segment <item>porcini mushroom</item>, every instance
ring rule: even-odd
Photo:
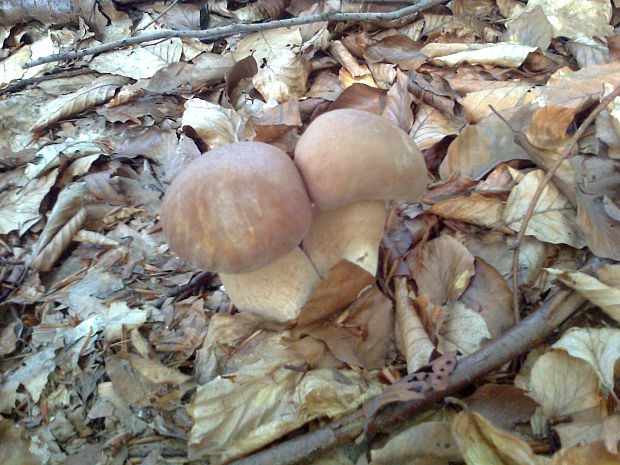
[[[301,308],[320,278],[308,258],[298,246],[309,229],[311,220],[311,204],[302,179],[293,162],[286,153],[270,145],[258,142],[239,142],[214,149],[192,162],[175,177],[164,198],[161,215],[164,232],[171,249],[188,262],[204,270],[218,272],[232,303],[240,310],[257,313],[269,320],[286,321],[297,317]]]
[[[315,217],[310,231],[303,242],[303,248],[322,276],[343,257],[356,263],[374,275],[377,269],[378,251],[387,214],[385,204],[386,200],[417,201],[425,191],[428,180],[428,174],[423,156],[409,135],[385,119],[367,112],[350,109],[342,109],[324,113],[312,122],[297,142],[294,160],[305,182],[311,199],[316,206]]]

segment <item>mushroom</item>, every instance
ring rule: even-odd
[[[302,179],[293,162],[286,153],[270,145],[258,142],[240,142],[213,149],[203,156],[193,161],[174,178],[163,201],[161,218],[164,232],[171,249],[183,259],[201,269],[218,272],[232,303],[241,311],[257,313],[269,320],[286,321],[296,318],[311,292],[320,279],[312,264],[298,245],[311,227],[311,204]]]
[[[378,261],[378,249],[383,233],[387,213],[386,200],[417,201],[425,191],[428,180],[428,174],[423,156],[408,134],[385,119],[367,112],[350,109],[342,109],[324,113],[312,122],[297,142],[294,160],[304,180],[310,196],[316,207],[312,227],[303,242],[303,247],[321,276],[343,257],[353,262],[375,275]]]

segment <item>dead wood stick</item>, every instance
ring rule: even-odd
[[[405,419],[428,408],[434,403],[466,386],[475,379],[499,367],[536,346],[582,305],[585,299],[574,292],[564,290],[549,298],[541,307],[487,346],[460,360],[450,378],[448,388],[444,391],[431,393],[424,399],[389,405],[370,423],[368,430],[369,434],[392,428]],[[326,426],[283,442],[277,445],[233,462],[232,465],[281,465],[294,463],[306,459],[313,453],[326,450],[353,440],[363,432],[365,420],[364,412],[360,409],[332,422]]]
[[[519,287],[518,266],[520,247],[524,237],[527,226],[532,216],[543,191],[562,163],[573,151],[581,137],[590,126],[601,111],[620,94],[620,86],[618,86],[599,103],[583,122],[571,139],[565,146],[557,160],[552,165],[547,172],[538,187],[529,206],[520,229],[517,236],[514,247],[512,267],[513,269],[513,307],[515,315],[515,321],[519,321],[520,309],[520,298]]]
[[[422,0],[416,4],[390,12],[346,13],[337,12],[333,13],[323,13],[259,23],[243,24],[234,24],[202,30],[171,30],[167,29],[141,34],[137,36],[126,38],[75,51],[63,52],[39,58],[23,64],[21,68],[28,68],[45,63],[79,58],[88,55],[94,55],[142,43],[176,37],[183,38],[216,39],[240,33],[244,34],[280,28],[327,21],[373,22],[395,20],[448,2],[448,0]]]

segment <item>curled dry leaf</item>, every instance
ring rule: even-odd
[[[432,147],[441,141],[446,137],[458,134],[461,124],[453,118],[447,115],[443,112],[427,104],[423,103],[416,106],[415,116],[413,126],[411,127],[410,134],[415,142],[422,151]]]
[[[497,338],[515,324],[512,303],[512,293],[506,281],[496,269],[480,258],[476,257],[475,262],[475,275],[471,280],[469,286],[460,299],[467,307],[479,313],[485,321],[492,338]]]
[[[166,40],[160,41],[152,45],[139,46],[133,49],[123,49],[112,52],[99,55],[92,59],[88,66],[93,70],[102,73],[107,73],[111,75],[125,76],[134,79],[143,79],[153,77],[157,72],[172,63],[177,62],[181,59],[183,49],[181,39],[177,38],[171,38]]]
[[[398,277],[395,281],[396,330],[397,334],[396,341],[400,341],[401,351],[405,356],[407,363],[407,372],[411,373],[427,364],[434,349],[434,347],[425,329],[409,296],[406,278]]]
[[[491,335],[484,319],[479,313],[467,307],[462,302],[453,302],[442,307],[444,317],[438,335],[438,350],[443,354],[457,350],[464,355],[469,355],[477,350],[485,339],[490,339]]]
[[[586,244],[581,229],[577,226],[575,209],[570,203],[559,191],[553,183],[548,183],[537,202],[534,212],[527,226],[525,234],[533,236],[542,241],[555,244],[564,243],[576,248],[583,248]],[[525,215],[531,203],[534,199],[534,195],[544,176],[544,172],[540,170],[534,170],[523,176],[513,170],[513,176],[518,183],[512,190],[506,203],[503,218],[506,223],[513,231],[518,232],[521,228]]]
[[[259,118],[254,121],[254,129],[256,133],[255,141],[269,142],[276,139],[292,128],[300,126],[302,123],[299,111],[299,105],[298,101],[293,99],[288,101],[268,110]]]
[[[41,115],[32,127],[32,131],[37,133],[63,119],[65,119],[106,102],[112,98],[117,89],[126,83],[127,79],[121,76],[105,75],[94,80],[91,85],[76,92],[60,96],[48,103],[41,111]]]
[[[614,465],[618,463],[618,455],[610,452],[602,441],[599,442],[563,449],[557,452],[548,463],[547,465],[570,465],[577,464],[600,465]]]
[[[598,377],[594,371],[587,362],[570,356],[565,351],[550,350],[536,360],[530,374],[529,394],[541,407],[544,418],[550,420],[564,418],[605,404],[598,388]]]
[[[252,80],[255,88],[268,101],[272,99],[280,103],[303,97],[307,88],[308,72],[302,57],[289,49],[281,49],[268,56],[262,64],[259,64],[259,70]]]
[[[466,410],[459,413],[453,421],[452,426],[452,433],[466,465],[490,464],[539,465],[537,458],[529,445],[523,440],[502,429],[496,427],[479,414]]]
[[[536,47],[544,51],[549,47],[552,37],[553,29],[551,24],[545,15],[543,10],[539,6],[522,14],[515,20],[509,22],[503,38],[507,42],[516,43],[528,46]]]
[[[467,287],[471,278],[474,274],[474,258],[464,245],[449,235],[445,234],[424,244],[420,250],[409,255],[408,261],[411,275],[416,282],[420,294],[428,294],[433,302],[441,304],[458,299]]]
[[[377,115],[381,115],[386,103],[386,91],[381,89],[364,84],[360,84],[356,83],[346,88],[330,106],[330,110],[342,109],[347,108],[356,109],[369,112]]]
[[[318,417],[333,417],[352,410],[381,390],[380,384],[375,379],[365,379],[350,370],[340,370],[337,378],[330,369],[313,370],[304,374],[284,367],[273,370],[244,375],[229,379],[219,377],[199,388],[190,410],[193,423],[189,441],[189,456],[195,459],[211,456],[211,463],[221,464],[260,448],[311,420]]]
[[[416,69],[426,62],[427,58],[424,54],[420,52],[421,46],[405,35],[397,34],[386,37],[371,45],[364,50],[364,58],[369,62],[385,62],[398,65],[400,69],[407,70],[412,70]]]
[[[386,97],[386,101],[382,116],[387,119],[408,133],[413,123],[413,115],[411,107],[412,103],[412,98],[408,91],[408,76],[397,69],[397,76],[396,81],[387,93]]]
[[[503,222],[504,202],[497,198],[493,197],[486,197],[480,194],[474,193],[470,195],[458,196],[437,202],[430,208],[429,212],[445,218],[461,221],[483,227],[494,229],[505,230],[506,228],[502,226]]]
[[[342,42],[335,40],[331,43],[329,51],[332,55],[346,70],[354,78],[364,76],[370,74],[369,69],[364,65],[360,65],[356,59],[347,49]]]
[[[441,66],[455,66],[462,63],[467,62],[471,64],[492,65],[510,68],[517,68],[522,65],[529,54],[537,50],[536,47],[505,43],[498,43],[496,44],[490,44],[478,49],[469,51],[465,51],[433,58],[431,62],[436,65]],[[426,47],[421,50],[426,55]]]
[[[526,391],[510,385],[490,384],[485,384],[480,387],[470,396],[464,399],[470,410],[481,415],[497,427],[509,430],[513,428],[518,424],[528,423],[536,408],[536,402],[526,395]]]
[[[566,285],[577,291],[595,305],[599,307],[612,318],[620,323],[620,288],[609,286],[605,284],[593,277],[584,273],[576,271],[566,271],[549,268],[545,270]]]
[[[604,37],[612,34],[612,28],[609,23],[610,23],[612,12],[611,4],[604,0],[584,0],[574,3],[568,3],[557,0],[533,0],[528,2],[524,13],[534,10],[541,7],[545,15],[549,21],[553,29],[553,37],[563,37],[574,38],[580,35],[592,37]]]
[[[185,107],[185,111],[182,118],[182,125],[185,131],[190,131],[198,137],[210,148],[218,147],[239,141],[239,135],[243,128],[243,121],[234,109],[226,109],[219,105],[213,104],[205,100],[194,98],[186,102]]]
[[[386,465],[410,463],[415,463],[414,459],[429,458],[458,462],[461,457],[451,432],[451,423],[444,421],[427,421],[409,428],[393,437],[381,448],[371,450],[372,465]]]
[[[601,384],[609,391],[614,390],[614,367],[618,359],[620,359],[620,330],[609,328],[581,328],[573,327],[563,334],[561,339],[552,346],[555,349],[562,349],[572,356],[586,361],[596,373],[599,378]]]

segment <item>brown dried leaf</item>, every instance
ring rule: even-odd
[[[499,199],[492,197],[485,197],[480,194],[474,193],[469,195],[456,196],[433,204],[429,212],[445,218],[461,221],[472,224],[493,229],[502,229],[503,220],[504,202]]]
[[[91,85],[78,91],[58,97],[47,104],[41,111],[41,115],[32,127],[32,131],[36,133],[54,124],[60,120],[69,118],[77,114],[106,102],[112,98],[117,89],[127,82],[126,78],[120,76],[108,75],[104,75],[94,80]]]
[[[566,449],[562,449],[554,455],[547,465],[572,465],[577,464],[600,465],[616,465],[618,462],[618,455],[609,452],[604,443],[602,441],[574,447]]]
[[[560,0],[532,0],[528,2],[524,14],[540,7],[549,21],[553,28],[553,37],[563,37],[574,38],[579,35],[583,35],[591,37],[603,37],[612,34],[612,28],[609,24],[611,19],[612,11],[611,4],[604,0],[583,0],[575,3],[571,2],[567,3]]]
[[[509,22],[503,38],[506,42],[510,42],[540,48],[543,52],[549,47],[552,37],[553,29],[551,24],[545,15],[543,10],[539,7],[530,10],[521,15],[515,20]]]
[[[595,305],[599,307],[612,318],[620,323],[620,288],[612,287],[604,284],[595,278],[584,273],[576,271],[566,271],[547,268],[546,271],[566,285],[577,291]]]
[[[428,294],[433,302],[441,304],[458,299],[467,287],[471,278],[474,274],[474,258],[464,245],[449,235],[445,234],[424,244],[419,252],[410,254],[408,261],[411,274],[417,285],[420,294]]]
[[[377,115],[381,115],[386,103],[386,91],[381,89],[364,84],[358,84],[356,83],[346,88],[330,106],[330,110],[349,108],[367,111]]]
[[[443,463],[447,461],[458,462],[461,458],[451,432],[451,423],[444,421],[425,421],[409,428],[402,432],[390,438],[383,447],[371,450],[372,465],[408,464],[419,463],[419,459],[441,459]]]
[[[39,250],[37,255],[34,256],[30,266],[34,269],[43,272],[49,271],[53,266],[63,252],[73,240],[73,236],[81,229],[85,222],[87,214],[85,208],[81,207],[75,214],[49,241],[44,247]]]
[[[259,93],[268,101],[272,99],[280,103],[293,99],[298,99],[304,96],[307,86],[308,74],[308,70],[302,57],[288,49],[281,49],[268,56],[262,64],[259,64],[259,69],[256,75],[252,79],[254,86]]]
[[[244,125],[243,121],[236,111],[230,109],[226,109],[219,105],[213,104],[205,100],[194,98],[187,101],[185,105],[185,110],[182,120],[182,124],[184,131],[190,131],[190,135],[196,135],[209,148],[213,148],[239,141],[239,137]]]
[[[372,275],[357,265],[343,259],[331,268],[320,283],[316,286],[307,302],[303,307],[297,321],[300,328],[325,319],[336,312],[343,309],[355,301],[361,290],[373,283],[374,279]]]
[[[254,121],[254,129],[256,133],[255,141],[269,142],[276,139],[292,128],[300,126],[302,123],[299,111],[299,105],[298,101],[293,99],[268,110],[259,118]]]
[[[43,463],[40,457],[31,452],[32,443],[28,436],[32,437],[31,434],[26,434],[26,431],[9,420],[2,418],[0,420],[0,463],[10,465],[14,464],[25,465],[42,465]]]
[[[382,116],[408,133],[413,123],[413,115],[411,107],[413,101],[408,91],[408,76],[397,69],[397,80],[387,93],[386,98],[385,106],[383,110]]]
[[[329,50],[331,54],[346,70],[354,78],[355,78],[371,74],[369,70],[365,65],[360,65],[356,59],[347,49],[342,42],[338,40],[334,40],[331,44]]]
[[[529,394],[541,407],[544,418],[550,420],[558,419],[573,415],[577,413],[604,405],[604,401],[598,388],[598,379],[595,372],[585,361],[572,357],[563,351],[551,350],[537,359],[530,373]]]
[[[620,359],[620,330],[609,328],[583,328],[573,327],[564,333],[560,340],[553,345],[552,348],[565,350],[573,357],[581,359],[588,362],[599,378],[600,382],[607,390],[612,391],[614,388],[614,367],[618,359]]]
[[[410,374],[427,364],[433,352],[434,347],[416,310],[409,297],[409,293],[406,278],[398,278],[395,281],[396,324],[396,341],[400,343],[399,347],[407,360],[407,370]]]
[[[576,248],[583,248],[586,244],[582,231],[577,225],[576,211],[569,201],[559,191],[553,183],[547,183],[537,203],[533,214],[527,226],[525,234],[533,236],[542,241],[555,244],[564,243]],[[535,169],[524,176],[513,170],[513,176],[518,183],[512,190],[506,203],[503,218],[508,227],[517,233],[521,228],[524,217],[544,176],[544,171]]]
[[[599,195],[591,195],[578,190],[577,193],[577,223],[583,232],[588,246],[594,254],[600,257],[611,258],[616,260],[620,260],[620,222],[612,218],[607,214],[603,203],[604,198]]]
[[[452,174],[459,173],[463,176],[475,179],[479,179],[494,167],[500,163],[516,159],[530,159],[530,155],[513,141],[513,132],[494,114],[482,119],[479,123],[465,127],[450,145],[446,156],[440,165],[439,172],[442,179],[448,179]],[[507,111],[503,115],[516,130],[524,129],[529,122],[531,111],[526,107],[519,107],[511,111]]]
[[[539,88],[529,85],[516,86],[512,85],[504,87],[498,87],[477,91],[469,92],[460,102],[465,110],[465,115],[469,123],[476,123],[493,113],[490,107],[491,106],[501,113],[505,110],[511,109],[518,106],[523,106],[532,102],[540,93]]]
[[[427,104],[423,103],[416,106],[415,119],[410,131],[410,135],[412,136],[414,141],[421,150],[425,150],[432,147],[443,140],[446,137],[458,134],[462,124],[457,121],[443,112]]]
[[[421,44],[416,42],[404,35],[397,34],[386,37],[371,45],[364,50],[364,58],[370,63],[384,62],[398,65],[400,69],[407,70],[415,70],[425,63],[427,59],[425,55],[420,52]]]
[[[525,391],[510,385],[489,384],[485,384],[480,387],[470,396],[462,400],[467,404],[471,411],[475,412],[484,417],[497,427],[509,430],[513,429],[517,424],[527,423],[533,415],[537,405],[536,402],[526,395]]]
[[[479,414],[465,410],[457,415],[452,424],[452,433],[457,443],[463,458],[468,465],[487,464],[540,465],[530,446],[523,440],[502,429],[497,428]]]

